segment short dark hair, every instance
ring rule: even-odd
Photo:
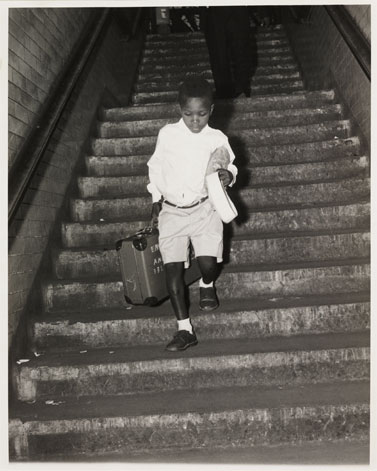
[[[201,98],[207,100],[210,107],[213,103],[213,93],[212,88],[208,81],[201,76],[194,75],[187,78],[185,80],[180,86],[178,92],[178,101],[180,106],[183,107],[189,98]]]

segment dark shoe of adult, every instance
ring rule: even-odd
[[[200,297],[199,306],[200,310],[207,311],[211,311],[215,309],[219,306],[219,302],[214,287],[210,287],[206,288],[200,287]]]
[[[167,344],[165,350],[174,352],[177,351],[182,351],[188,348],[188,347],[196,345],[198,342],[197,338],[194,332],[192,334],[186,330],[178,330],[174,336],[171,342]]]

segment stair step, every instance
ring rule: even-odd
[[[369,368],[369,332],[363,333],[317,335],[255,339],[232,339],[208,340],[189,350],[182,357],[182,352],[166,352],[163,345],[119,348],[114,350],[111,355],[107,349],[90,350],[85,353],[74,352],[61,354],[49,352],[31,360],[17,368],[16,376],[18,400],[27,401],[52,397],[85,396],[89,391],[92,396],[118,395],[186,389],[217,388],[233,386],[272,386],[335,381],[359,381],[368,380]]]
[[[303,296],[313,294],[328,294],[347,291],[352,292],[369,290],[369,259],[359,259],[282,264],[266,265],[255,267],[247,265],[225,268],[216,282],[220,299],[245,298],[252,296]],[[76,310],[86,309],[119,308],[126,306],[122,282],[119,277],[114,279],[94,279],[46,282],[43,287],[43,298],[46,311],[65,311],[73,305]],[[198,299],[198,282],[189,287],[192,299]]]
[[[153,70],[142,72],[140,70],[137,79],[135,82],[135,86],[152,81],[157,81],[161,82],[170,81],[176,81],[179,83],[190,76],[199,75],[208,80],[213,80],[212,72],[209,66],[205,68],[200,70],[200,72],[193,70],[183,71],[178,69],[170,71],[171,70]],[[289,70],[298,70],[297,67],[290,66]],[[278,68],[279,72],[282,69]],[[269,70],[272,72],[272,69]]]
[[[195,44],[199,42],[205,43],[205,37],[203,32],[199,31],[198,32],[170,33],[168,35],[154,34],[147,34],[145,42],[146,46],[150,45],[154,47],[158,46],[160,43],[164,48],[165,45],[180,46],[186,44]],[[280,25],[276,25],[271,29],[267,30],[263,28],[255,28],[250,31],[254,39],[258,42],[262,41],[263,42],[276,41],[287,37],[285,31]]]
[[[226,134],[228,130],[255,128],[259,127],[264,128],[268,127],[310,124],[326,121],[341,119],[342,112],[341,105],[333,104],[321,107],[279,110],[241,112],[229,117],[220,110],[214,112],[210,120],[210,125],[215,128],[221,129]],[[177,122],[177,115],[171,118],[159,119],[148,119],[128,121],[108,122],[98,123],[97,129],[99,138],[148,136],[157,135],[160,129],[167,124]]]
[[[237,186],[242,186],[251,183],[255,185],[281,183],[312,181],[316,179],[321,181],[332,180],[337,178],[368,177],[369,162],[367,156],[341,159],[334,161],[275,166],[257,167],[241,166]],[[148,181],[147,170],[147,164],[140,171],[141,175],[137,175],[112,177],[107,176],[101,177],[78,177],[78,183],[79,197],[84,198],[98,197],[116,195],[141,193],[145,191]]]
[[[297,68],[297,65],[291,52],[288,53],[283,53],[272,55],[266,55],[258,58],[258,65],[257,70],[261,66],[270,66],[276,64],[282,64],[286,65],[288,64]],[[142,75],[148,73],[153,73],[157,71],[163,71],[169,73],[174,73],[182,70],[182,65],[173,63],[167,65],[163,64],[159,64],[145,63],[146,64],[141,64],[139,70]],[[204,71],[210,70],[209,59],[190,62],[188,57],[185,64],[185,70],[194,71],[198,74],[202,73]]]
[[[182,463],[199,464],[203,469],[203,463],[210,465],[219,464],[219,469],[226,464],[261,464],[265,465],[269,464],[312,465],[360,465],[369,465],[369,440],[356,440],[338,439],[330,442],[315,441],[301,442],[297,444],[284,444],[245,446],[226,446],[192,449],[180,449],[146,450],[130,452],[126,450],[115,452],[105,452],[95,457],[96,461],[143,463],[139,466],[148,466],[144,463],[162,463],[166,468],[166,463],[173,464]],[[82,454],[73,453],[61,455],[65,462],[89,462],[94,460]],[[40,455],[35,459],[42,461],[52,459],[44,455]],[[134,465],[136,471],[138,465]]]
[[[328,91],[300,92],[296,92],[291,95],[282,95],[246,98],[238,98],[234,100],[219,100],[215,101],[215,111],[225,116],[243,112],[285,110],[295,108],[300,108],[319,107],[334,104],[335,95],[333,89]],[[103,108],[100,115],[102,121],[127,121],[147,119],[167,119],[177,117],[177,105],[170,103],[164,103],[162,104],[133,106],[112,108],[107,109]]]
[[[152,34],[147,34],[145,41],[145,47],[148,48],[148,46],[155,48],[155,47],[159,47],[160,44],[165,47],[165,45],[169,45],[196,44],[201,43],[205,44],[205,37],[203,32],[186,32],[184,33],[170,33],[167,35],[163,35],[156,33]]]
[[[176,50],[172,50],[168,53],[163,53],[160,55],[156,55],[156,49],[150,49],[150,52],[154,52],[154,54],[147,54],[143,53],[140,62],[140,67],[147,65],[155,65],[159,67],[163,65],[167,67],[170,65],[185,65],[189,61],[195,63],[207,62],[208,64],[209,58],[208,49],[203,47],[199,48],[191,48],[189,54],[185,54],[181,51]],[[289,48],[285,48],[284,53],[290,52]]]
[[[190,43],[182,42],[162,42],[159,44],[153,43],[152,45],[147,39],[145,43],[145,48],[143,52],[143,57],[146,58],[164,57],[172,55],[179,57],[188,55],[192,56],[192,53],[198,53],[200,52],[208,54],[208,49],[205,41],[202,40]],[[285,47],[289,47],[289,41],[285,35],[277,39],[254,38],[256,47],[255,49],[257,54],[263,51],[273,49]]]
[[[257,238],[245,236],[241,239],[225,240],[224,260],[230,265],[251,264],[255,266],[259,264],[291,262],[312,260],[343,259],[347,257],[368,257],[370,253],[370,234],[366,232],[355,232],[326,235],[314,235],[297,237],[287,236],[282,233],[271,238]],[[56,251],[53,260],[54,274],[59,279],[82,278],[86,276],[92,276],[95,272],[99,277],[120,275],[120,271],[117,251],[114,246],[110,249],[98,248],[99,249],[63,250]]]
[[[368,201],[351,203],[341,202],[337,205],[325,205],[300,207],[294,206],[283,209],[278,207],[263,211],[254,211],[248,215],[244,223],[239,226],[235,221],[230,224],[234,235],[241,235],[252,232],[261,235],[265,233],[275,233],[291,231],[295,234],[309,230],[331,230],[364,228],[369,227],[370,211],[370,205]],[[118,221],[111,221],[107,217],[102,221],[93,221],[84,223],[68,222],[62,224],[62,242],[64,247],[76,247],[92,245],[113,245],[118,240],[133,234],[149,224],[149,216],[143,219],[127,221],[124,217]]]
[[[291,82],[300,80],[300,72],[297,70],[289,70],[286,72],[262,74],[260,70],[258,74],[253,76],[250,81],[251,85],[251,90],[253,95],[263,91],[263,85],[278,84],[289,81]],[[184,78],[176,78],[172,77],[170,81],[165,78],[167,77],[155,75],[156,76],[151,76],[149,80],[145,80],[138,83],[133,87],[135,92],[145,93],[170,91],[177,91],[179,86],[182,82]],[[213,79],[209,74],[205,79],[213,86]]]
[[[300,91],[304,89],[303,80],[286,80],[279,83],[251,84],[250,88],[251,92],[251,95],[261,95],[268,94],[275,95],[281,93],[291,93],[296,91]],[[177,102],[177,89],[179,88],[174,86],[172,90],[164,91],[155,91],[144,93],[140,92],[132,94],[132,103],[137,105],[137,104],[169,102]]]
[[[230,189],[228,191],[240,214],[239,219],[244,219],[248,211],[271,208],[276,206],[293,205],[319,204],[332,203],[364,199],[369,198],[369,179],[351,178],[337,181],[317,182],[307,182],[295,184],[285,184],[266,186],[241,188],[240,190]],[[117,197],[98,199],[71,199],[71,216],[73,221],[81,222],[94,220],[123,218],[149,218],[151,209],[151,197],[147,192],[138,196],[130,195],[122,197]]]
[[[345,139],[334,139],[326,141],[313,142],[289,145],[291,144],[272,146],[250,147],[243,149],[235,143],[235,150],[237,150],[237,160],[242,159],[249,167],[299,164],[309,162],[322,162],[327,160],[331,160],[335,162],[339,160],[337,159],[359,155],[360,145],[358,138],[353,137]],[[146,172],[146,165],[151,155],[149,154],[114,156],[97,156],[91,155],[86,157],[86,168],[89,176],[141,175]]]
[[[200,340],[210,339],[237,338],[259,339],[268,337],[364,331],[370,329],[370,312],[369,293],[342,293],[337,295],[276,298],[257,298],[224,300],[215,312],[204,312],[199,310],[198,306],[192,306],[190,314],[196,332]],[[71,311],[59,313],[51,313],[35,320],[33,326],[32,343],[35,351],[61,351],[109,348],[138,345],[166,344],[177,326],[170,302],[167,301],[153,308],[145,306],[128,306],[126,310],[93,310],[86,312]]]
[[[142,55],[142,59],[145,63],[148,62],[160,63],[167,59],[177,59],[178,61],[182,60],[182,56],[191,60],[204,58],[209,59],[208,49],[206,43],[202,43],[173,45],[169,45],[156,47],[149,47],[147,43]],[[291,52],[291,48],[287,38],[273,41],[258,41],[253,50],[253,55],[261,56],[271,54],[277,54],[282,52],[286,53]]]
[[[161,46],[166,47],[170,46],[174,47],[178,47],[185,44],[196,44],[201,43],[205,44],[205,38],[202,32],[186,32],[184,33],[169,33],[169,35],[153,34],[149,34],[146,36],[145,45],[146,47],[150,46],[154,48]],[[265,29],[259,28],[252,31],[253,37],[259,42],[277,41],[281,39],[286,39],[286,35],[285,30],[277,26],[267,32]]]
[[[367,177],[369,166],[369,159],[365,156],[357,157],[338,159],[335,161],[308,163],[301,163],[272,166],[250,168],[250,181],[255,185],[263,184],[297,182],[306,179],[310,181],[316,179],[325,181],[327,179],[359,177]],[[242,168],[244,174],[246,168]]]
[[[58,407],[51,407],[39,402],[32,405],[21,403],[13,413],[22,416],[22,421],[14,414],[10,424],[11,457],[34,459],[39,457],[68,456],[73,453],[88,453],[92,456],[106,452],[145,453],[173,449],[197,449],[220,446],[227,447],[283,444],[345,439],[350,442],[357,440],[367,440],[369,429],[369,382],[349,382],[339,387],[339,383],[304,385],[300,387],[264,388],[224,388],[220,390],[179,391],[129,396],[126,401],[123,397],[72,398]]]
[[[186,56],[190,55],[190,57],[194,54],[202,54],[208,56],[208,49],[205,41],[198,42],[194,43],[185,43],[175,44],[173,43],[157,45],[150,45],[146,39],[142,53],[143,59],[150,59],[154,60],[156,56],[159,57],[177,56],[182,55]],[[283,42],[274,46],[277,47],[281,44],[281,45],[286,46],[288,41]]]
[[[151,76],[150,80],[145,80],[135,84],[134,88],[135,92],[151,92],[160,91],[177,90],[183,79],[168,80],[163,76],[159,77],[156,75],[155,77]],[[289,80],[300,80],[300,74],[298,70],[278,73],[274,73],[266,75],[259,74],[251,78],[251,85],[254,86],[266,84],[278,83]],[[212,77],[210,76],[205,77],[210,84],[214,84]]]
[[[336,120],[320,123],[301,125],[261,128],[242,130],[233,130],[229,131],[228,136],[234,151],[241,146],[253,146],[271,145],[296,144],[337,138],[342,139],[350,137],[351,129],[349,120]],[[113,138],[105,139],[101,138],[93,139],[91,145],[92,151],[94,155],[119,155],[153,153],[156,144],[157,136],[143,136],[145,137],[123,138]]]
[[[162,53],[161,55],[153,54],[147,54],[142,56],[140,63],[141,67],[148,65],[154,64],[159,67],[163,65],[167,67],[171,65],[175,66],[179,64],[186,66],[187,63],[200,63],[205,62],[209,63],[209,56],[208,49],[202,48],[200,50],[196,49],[191,49],[191,54],[185,54],[180,50],[175,50],[169,53]],[[258,48],[257,54],[258,56],[258,60],[264,60],[270,56],[283,56],[292,55],[292,51],[290,45],[279,45],[279,46],[264,48],[265,47]]]
[[[209,64],[207,64],[207,68],[203,65],[199,71],[193,68],[189,70],[182,71],[182,68],[171,69],[167,69],[140,71],[136,83],[139,84],[153,80],[163,81],[168,80],[182,81],[191,75],[200,75],[206,79],[212,79],[213,77]],[[253,72],[251,79],[257,79],[262,76],[279,73],[298,72],[299,70],[297,64],[293,62],[286,63],[258,64],[258,67]]]

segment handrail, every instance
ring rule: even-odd
[[[351,16],[344,6],[341,5],[335,6],[326,5],[325,8],[337,28],[350,48],[354,56],[361,66],[368,79],[371,80],[371,46],[370,44],[361,32],[355,25],[355,23]]]
[[[88,23],[85,31],[72,58],[65,68],[61,79],[55,87],[46,103],[39,119],[31,133],[24,143],[9,173],[8,184],[8,225],[10,225],[20,205],[38,165],[60,118],[66,106],[74,87],[80,78],[84,68],[101,35],[109,15],[110,8],[101,9],[100,14],[94,14],[92,18]]]

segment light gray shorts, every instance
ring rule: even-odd
[[[192,208],[186,209],[176,208],[164,203],[159,215],[159,245],[162,257],[164,263],[179,262],[186,262],[186,267],[189,259],[189,247],[191,242],[196,256],[212,256],[217,258],[217,262],[222,262],[223,250],[223,224],[218,214],[208,199],[206,201]]]

